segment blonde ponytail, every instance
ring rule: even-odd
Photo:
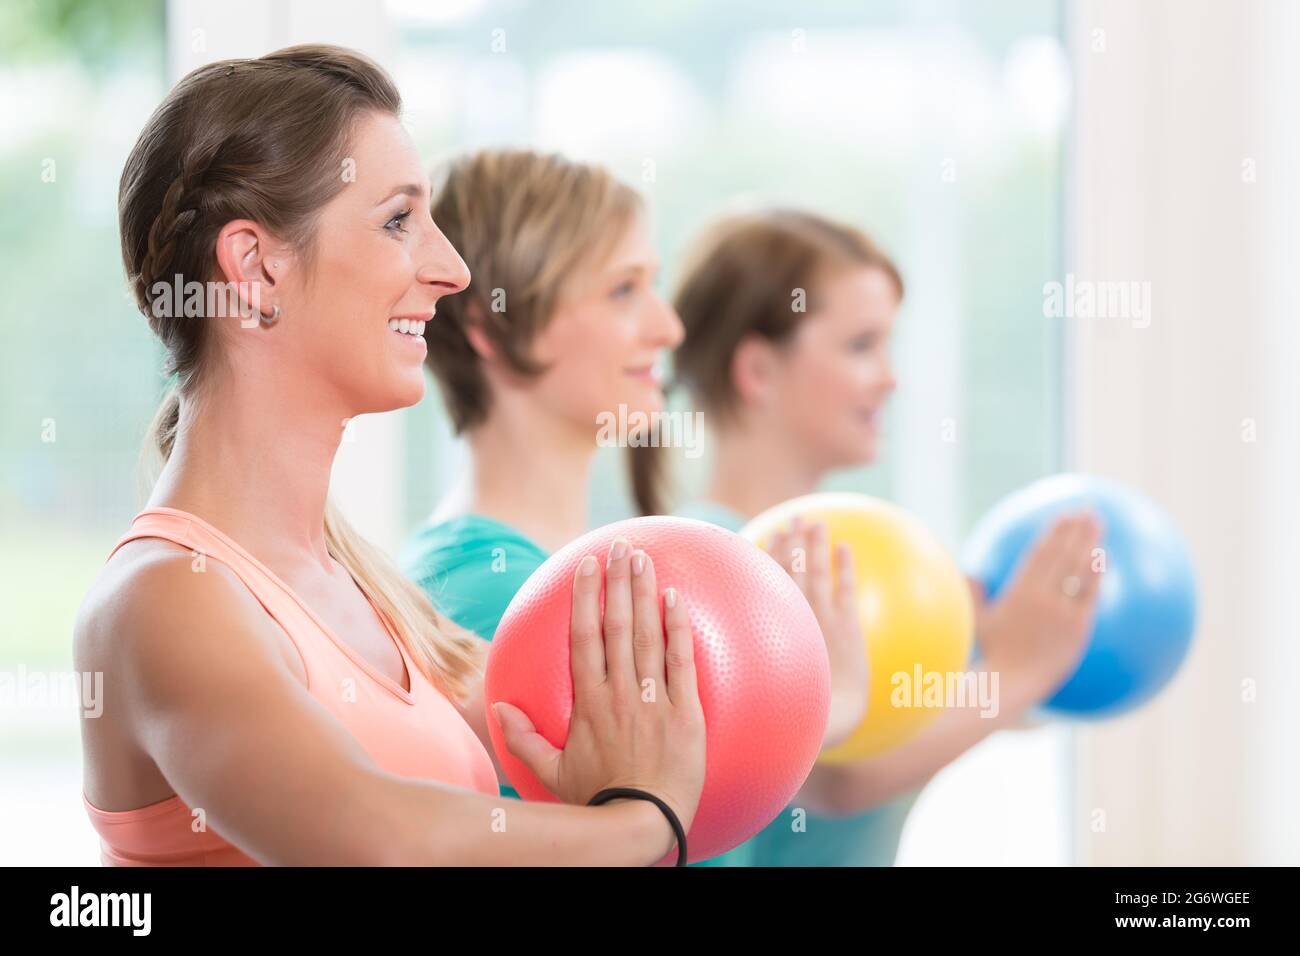
[[[435,611],[425,593],[398,571],[382,552],[353,529],[332,502],[328,502],[323,523],[328,552],[346,568],[358,586],[390,622],[422,673],[451,699],[463,699],[469,688],[469,678],[480,666],[481,641]],[[180,423],[180,390],[173,387],[165,396],[149,428],[142,456],[143,497],[147,497],[172,451]]]
[[[424,592],[400,573],[383,553],[353,529],[333,503],[328,502],[325,514],[325,536],[329,553],[347,569],[360,588],[392,623],[409,652],[426,676],[450,698],[463,700],[468,690],[468,677],[478,669],[482,642],[435,611]]]
[[[171,453],[179,426],[180,406],[180,389],[172,386],[165,395],[148,428],[139,459],[139,487],[141,501],[147,500]]]

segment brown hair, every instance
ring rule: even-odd
[[[804,318],[818,309],[818,287],[826,276],[847,268],[880,268],[892,279],[901,300],[904,283],[894,263],[862,231],[808,212],[777,209],[730,216],[709,227],[692,247],[685,260],[674,303],[685,329],[685,338],[675,354],[675,382],[686,387],[695,403],[711,417],[724,420],[735,412],[737,397],[730,369],[737,347],[750,335],[778,344],[788,342]],[[667,461],[652,447],[632,449],[632,488],[641,514],[660,513],[665,495]],[[804,309],[795,310],[797,289],[804,293]]]
[[[256,59],[225,60],[200,67],[181,79],[151,116],[124,166],[119,188],[119,219],[123,261],[138,304],[167,351],[166,372],[176,378],[151,427],[151,444],[164,461],[171,453],[180,420],[181,398],[197,399],[207,370],[215,360],[211,323],[154,309],[154,283],[206,282],[215,272],[215,240],[222,227],[233,219],[252,219],[297,248],[309,263],[317,214],[345,186],[342,170],[356,122],[370,111],[398,115],[401,96],[382,68],[357,52],[322,44],[286,48]],[[328,551],[349,570],[361,589],[388,616],[425,675],[455,697],[464,694],[469,673],[477,666],[474,640],[436,614],[421,590],[402,576],[380,552],[352,530],[331,503],[324,518]]]
[[[453,160],[439,170],[431,207],[431,217],[467,263],[473,278],[468,290],[440,301],[438,321],[426,324],[427,363],[438,384],[455,431],[460,433],[487,420],[491,398],[481,359],[471,344],[466,330],[477,327],[512,371],[523,376],[537,376],[546,370],[528,355],[535,336],[550,321],[564,285],[580,267],[608,248],[642,208],[639,195],[600,166],[570,161],[558,155],[519,150],[486,150]]]

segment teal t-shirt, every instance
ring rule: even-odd
[[[488,640],[493,639],[502,616],[517,591],[548,556],[542,548],[510,526],[481,515],[463,515],[439,523],[426,523],[417,529],[402,552],[400,563],[405,573],[423,589],[438,610],[460,626]],[[702,866],[744,866],[740,847],[728,853],[693,865]],[[503,796],[518,799],[518,792],[504,783],[499,788]]]
[[[895,859],[904,823],[915,800],[915,795],[907,795],[863,813],[846,816],[824,816],[789,807],[739,849],[749,849],[748,865],[785,867],[892,866]],[[689,503],[677,512],[681,516],[710,522],[738,532],[746,523],[742,516],[716,503],[701,500]]]

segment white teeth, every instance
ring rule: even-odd
[[[426,323],[425,321],[419,320],[390,318],[388,321],[388,326],[390,330],[413,335],[423,335]]]

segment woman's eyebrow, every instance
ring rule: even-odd
[[[394,188],[381,200],[376,204],[377,206],[387,202],[397,195],[406,195],[418,199],[422,199],[426,197],[428,193],[427,187],[422,184],[416,184],[412,183],[398,186]]]
[[[636,261],[624,263],[620,265],[612,265],[606,270],[606,274],[611,277],[637,273],[652,274],[658,271],[659,265],[658,261]]]

